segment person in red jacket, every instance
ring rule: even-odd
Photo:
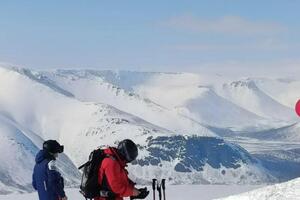
[[[135,188],[135,183],[128,178],[128,173],[125,168],[127,164],[133,161],[137,158],[138,154],[138,149],[136,145],[132,140],[127,139],[120,142],[117,148],[110,147],[104,150],[105,155],[106,154],[110,156],[104,158],[98,172],[98,181],[99,185],[103,185],[103,182],[107,182],[105,184],[108,190],[110,190],[114,195],[113,200],[123,200],[123,197],[131,197],[131,199],[143,199],[148,196],[149,192],[146,188],[139,189]],[[94,200],[107,200],[108,198],[99,197]]]

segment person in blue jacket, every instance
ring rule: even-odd
[[[32,184],[34,189],[38,191],[39,200],[67,200],[64,190],[64,181],[61,175],[58,171],[55,164],[58,154],[63,152],[64,147],[54,140],[48,140],[43,143],[43,149],[38,152],[36,156],[36,163],[34,167]]]

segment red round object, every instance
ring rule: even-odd
[[[296,104],[295,109],[295,110],[299,117],[300,117],[300,98]]]

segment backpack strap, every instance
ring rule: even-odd
[[[92,161],[88,161],[77,168],[79,169],[80,170],[91,162]]]
[[[103,174],[102,185],[102,190],[100,192],[100,196],[104,197],[107,200],[114,200],[116,195],[111,189],[108,183],[107,178],[105,174]]]
[[[113,192],[108,183],[107,178],[105,173],[104,171],[101,185],[102,190],[100,192],[100,196],[102,196],[107,200],[115,200],[115,197],[117,195]],[[105,158],[109,158],[115,161],[117,161],[116,157],[112,155],[108,154],[105,154]]]

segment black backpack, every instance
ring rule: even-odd
[[[79,170],[83,168],[83,172],[81,182],[80,189],[80,193],[87,199],[93,199],[97,197],[103,197],[107,199],[114,199],[115,195],[108,186],[105,174],[101,185],[99,185],[98,180],[98,172],[102,162],[105,158],[109,158],[116,159],[112,156],[107,154],[105,154],[103,149],[97,149],[93,151],[92,151],[89,156],[89,160],[78,168]]]

